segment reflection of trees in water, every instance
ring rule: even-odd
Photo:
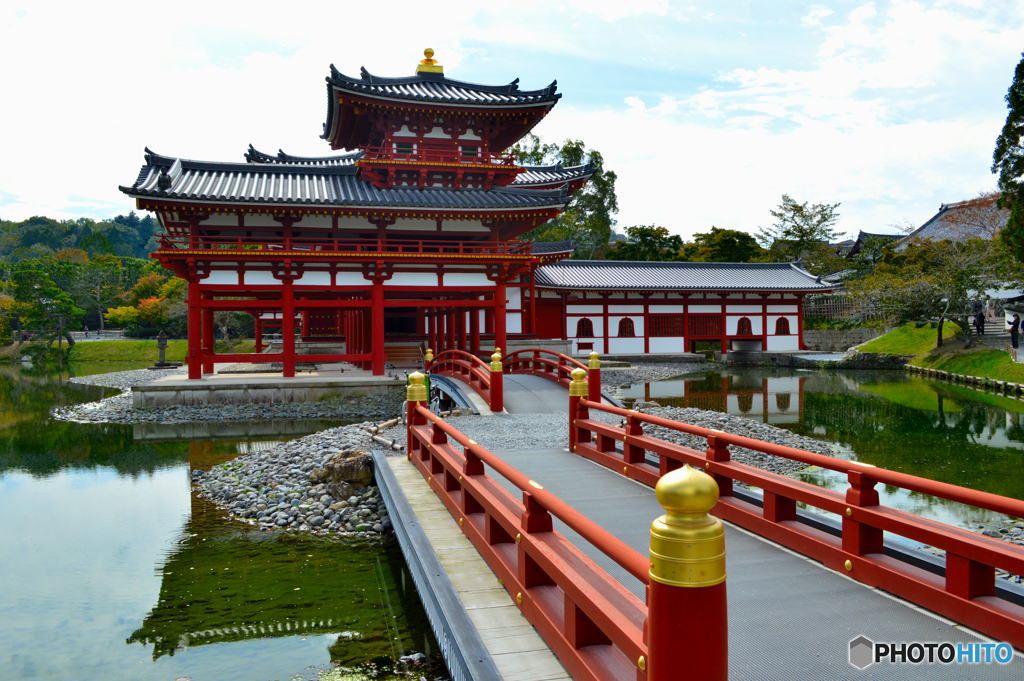
[[[185,647],[250,639],[334,633],[340,635],[330,647],[331,660],[347,666],[377,658],[396,659],[405,653],[438,651],[414,586],[395,541],[382,544],[356,544],[311,537],[233,529],[223,524],[223,512],[194,495],[192,513],[176,546],[163,565],[161,587],[158,602],[127,642],[153,646],[153,659],[172,654]]]
[[[853,394],[807,392],[804,399],[804,434],[813,434],[815,427],[825,428],[827,439],[847,444],[857,453],[858,459],[877,466],[1019,499],[1024,497],[1024,485],[1018,473],[1024,460],[1024,453],[1017,449],[988,446],[980,443],[980,438],[1001,418],[1005,421],[1007,411],[999,407],[963,400],[958,401],[959,411],[926,411],[896,404],[885,399],[863,393]],[[1013,442],[1024,442],[1024,437],[1018,416],[1014,414],[1014,425],[1010,428],[1001,425],[995,429]]]

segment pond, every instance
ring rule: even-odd
[[[99,399],[116,391],[66,383],[67,378],[0,366],[0,581],[0,678],[35,679],[268,679],[306,678],[336,661],[349,668],[419,652],[434,660],[429,678],[448,677],[400,550],[394,540],[374,544],[261,532],[227,518],[225,513],[190,493],[190,473],[274,444],[260,423],[261,437],[239,438],[240,424],[227,424],[233,434],[183,441],[175,430],[59,422],[48,417],[51,408]],[[281,424],[286,440],[340,423],[311,420]],[[109,364],[98,367],[71,367],[76,374],[109,372]]]
[[[839,457],[1017,499],[1024,499],[1024,402],[981,391],[930,380],[897,371],[856,371],[838,372],[751,368],[706,372],[620,389],[618,396],[627,405],[638,399],[653,400],[664,406],[697,407],[754,419],[830,443]],[[967,526],[999,518],[997,514],[894,488],[879,489],[883,504],[951,524]],[[802,480],[840,491],[847,489],[846,476],[821,469],[808,469],[795,475]]]

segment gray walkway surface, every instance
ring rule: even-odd
[[[881,591],[863,585],[764,539],[728,524],[726,528],[730,645],[730,678],[734,680],[947,679],[1024,679],[1024,660],[1017,656],[1009,665],[874,664],[861,672],[848,664],[849,641],[861,635],[877,642],[930,642],[973,643],[981,641],[975,633]],[[646,556],[651,522],[664,513],[652,489],[561,449],[495,451],[499,456]],[[644,586],[556,519],[556,529],[636,595],[644,599]],[[521,493],[489,468],[488,473],[503,483],[518,499]],[[566,389],[555,386],[563,397]],[[681,644],[680,653],[685,657],[685,646]]]
[[[568,389],[549,379],[539,376],[508,374],[503,377],[503,398],[505,410],[510,414],[535,413],[567,412],[568,406]]]

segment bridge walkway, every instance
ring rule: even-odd
[[[752,679],[1024,679],[1024,660],[1017,656],[1008,665],[875,664],[860,672],[848,664],[848,642],[861,635],[878,642],[929,642],[976,643],[990,640],[966,628],[872,587],[868,587],[776,544],[726,522],[730,649],[730,678],[737,681]],[[491,451],[646,556],[649,549],[651,521],[664,513],[652,489],[563,449],[493,450]],[[644,599],[644,585],[555,518],[555,529],[637,596]],[[520,492],[488,466],[487,472],[518,498]]]

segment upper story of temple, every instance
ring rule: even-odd
[[[517,81],[501,86],[480,85],[448,79],[429,49],[413,76],[394,78],[377,77],[363,69],[359,79],[343,75],[332,66],[327,80],[328,112],[321,137],[343,154],[319,157],[297,157],[280,151],[274,156],[249,147],[243,163],[193,161],[146,151],[145,162],[134,184],[120,189],[135,198],[139,208],[154,211],[168,232],[160,251],[201,247],[221,242],[267,244],[289,249],[294,242],[339,241],[370,242],[424,240],[501,243],[511,240],[557,216],[594,173],[592,166],[519,166],[508,150],[543,118],[560,98],[555,82],[539,90],[519,90]]]

